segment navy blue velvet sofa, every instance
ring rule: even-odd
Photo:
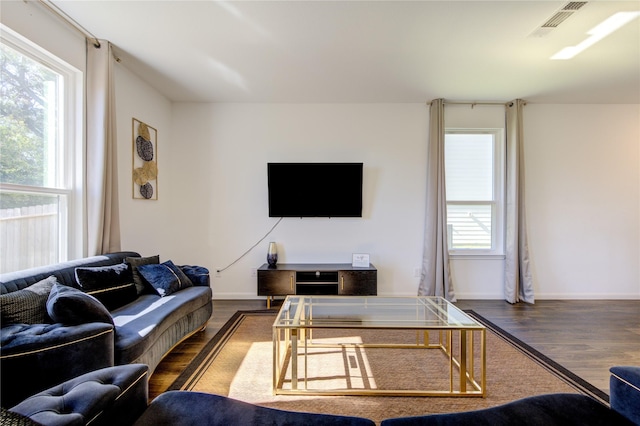
[[[2,316],[0,331],[0,406],[9,407],[38,392],[86,373],[107,367],[135,363],[146,364],[150,375],[165,355],[177,344],[192,334],[204,328],[212,313],[212,293],[208,272],[205,268],[186,265],[178,266],[169,261],[160,264],[158,256],[143,258],[137,252],[120,252],[0,275],[0,309]],[[76,310],[78,301],[96,303]],[[154,278],[154,286],[140,276],[144,269],[144,278]],[[23,318],[24,311],[28,311],[30,321]],[[164,283],[174,286],[169,289]],[[46,309],[41,306],[45,300]]]
[[[90,373],[28,399],[4,412],[3,416],[17,416],[26,421],[34,421],[44,425],[91,425],[177,426],[290,425],[313,426],[373,426],[374,422],[366,418],[287,411],[257,406],[218,395],[184,391],[171,391],[160,395],[147,406],[147,371],[145,365],[130,365],[109,368]],[[640,425],[640,367],[612,367],[610,382],[610,408],[586,395],[574,394],[556,394],[542,395],[523,399],[489,409],[467,412],[385,419],[380,426],[429,425],[506,425],[545,426],[554,425],[597,426],[617,426]]]

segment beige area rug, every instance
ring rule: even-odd
[[[214,393],[263,406],[288,410],[348,415],[368,418],[378,423],[384,419],[394,417],[475,410],[494,406],[525,397],[548,393],[585,393],[608,404],[607,395],[473,312],[468,312],[487,327],[487,360],[486,365],[487,389],[486,398],[366,396],[303,396],[273,395],[272,386],[273,357],[272,326],[276,314],[272,311],[240,311],[230,320],[176,380],[169,389]],[[365,348],[357,353],[345,353],[335,349],[322,349],[321,353],[310,356],[309,376],[338,387],[413,388],[420,385],[419,380],[426,380],[428,388],[441,376],[439,368],[448,368],[444,355],[438,350],[384,349]],[[363,330],[348,330],[353,338],[367,342],[373,339],[404,339],[396,332],[374,331],[375,335],[367,335]],[[332,336],[315,333],[314,339],[328,339]],[[359,364],[366,364],[366,374],[362,374]],[[385,336],[380,333],[395,333]]]

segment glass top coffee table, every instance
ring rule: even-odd
[[[486,331],[484,326],[443,298],[439,297],[321,296],[298,296],[287,296],[273,324],[273,389],[275,394],[288,395],[376,395],[484,397],[486,390]]]

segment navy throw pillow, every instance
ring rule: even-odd
[[[112,310],[134,301],[138,296],[132,275],[130,266],[124,262],[116,265],[95,267],[79,267],[75,269],[76,280],[83,291],[95,297],[107,307],[107,309]]]
[[[107,308],[96,298],[75,288],[63,285],[57,283],[53,286],[46,305],[49,316],[56,322],[66,325],[76,325],[94,322],[99,322],[113,324],[113,320]]]
[[[138,266],[138,271],[162,298],[185,288],[193,286],[191,281],[178,266],[177,266],[170,260],[160,264],[151,264]]]
[[[181,265],[180,268],[191,281],[195,285],[205,286],[209,286],[210,282],[209,271],[207,268],[200,266],[185,265]]]

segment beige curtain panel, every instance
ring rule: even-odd
[[[510,303],[516,303],[522,301],[529,303],[534,303],[533,280],[531,271],[527,236],[525,210],[524,159],[523,112],[525,101],[518,99],[506,104],[506,188],[505,271],[505,280],[504,287],[505,299]]]
[[[86,225],[87,242],[86,251],[89,256],[119,251],[121,246],[118,196],[117,150],[114,84],[113,74],[115,61],[113,55],[111,43],[100,40],[100,47],[96,47],[93,41],[87,40],[86,101],[86,159],[85,163],[86,189],[85,197],[86,209]]]
[[[445,127],[444,120],[444,99],[438,99],[431,102],[427,159],[427,186],[424,245],[421,278],[417,295],[424,296],[440,296],[452,302],[456,302],[450,271],[447,232],[444,144]]]

